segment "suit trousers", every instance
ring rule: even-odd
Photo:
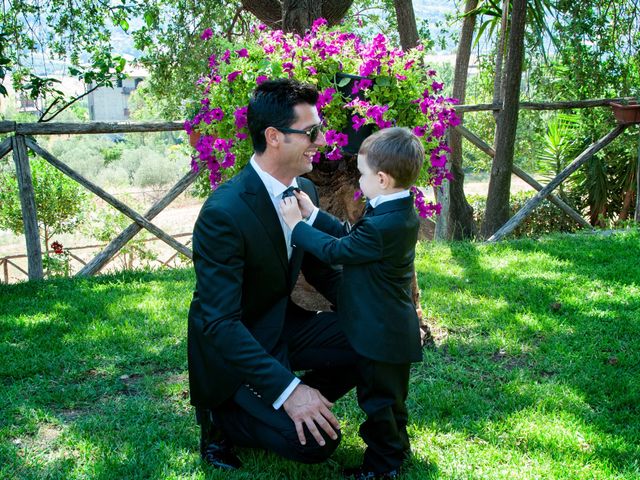
[[[328,399],[333,402],[342,396],[355,386],[357,379],[356,368],[357,356],[337,324],[337,314],[333,312],[309,312],[291,303],[288,309],[283,332],[279,343],[271,354],[282,363],[293,371],[305,371],[301,376],[302,383],[317,389]],[[267,449],[283,457],[304,463],[318,463],[327,459],[339,445],[340,437],[334,441],[320,430],[326,442],[323,447],[317,443],[305,426],[306,445],[301,445],[293,422],[282,407],[276,410],[251,389],[251,385],[242,385],[230,399],[212,410],[215,423],[221,427],[225,435],[235,446]]]
[[[410,364],[394,364],[382,362],[360,357],[358,364],[359,379],[357,385],[357,396],[359,405],[368,417],[360,427],[360,434],[367,447],[364,454],[363,467],[368,471],[383,473],[398,469],[404,461],[410,454],[410,445],[406,428],[408,420],[408,414],[405,402],[407,398],[410,368]]]

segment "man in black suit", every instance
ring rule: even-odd
[[[315,87],[286,79],[264,82],[255,90],[248,107],[248,123],[255,153],[248,165],[232,179],[218,187],[204,204],[194,228],[193,245],[196,286],[189,313],[188,346],[190,394],[201,430],[201,455],[206,462],[220,468],[232,469],[241,466],[231,445],[268,449],[284,457],[307,463],[322,462],[335,450],[340,440],[339,423],[330,410],[332,403],[355,385],[353,368],[357,357],[337,325],[335,312],[309,312],[294,304],[289,297],[301,269],[306,280],[335,305],[342,272],[291,246],[290,231],[282,219],[276,205],[294,188],[302,190],[317,204],[317,193],[311,181],[297,176],[312,171],[312,157],[326,143],[316,105],[318,93]],[[306,371],[299,379],[293,371]]]

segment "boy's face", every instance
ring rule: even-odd
[[[365,197],[372,199],[379,195],[388,193],[385,187],[385,183],[381,173],[379,172],[374,172],[370,167],[366,159],[366,155],[358,154],[357,160],[357,164],[360,174],[359,185]]]

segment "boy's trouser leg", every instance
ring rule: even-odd
[[[357,386],[358,402],[363,411],[367,414],[367,418],[360,428],[360,434],[367,446],[364,457],[363,464],[364,469],[378,473],[388,472],[399,468],[410,452],[410,447],[406,428],[408,415],[405,403],[408,392],[408,387],[410,364],[391,364],[362,358],[358,365],[361,378]]]

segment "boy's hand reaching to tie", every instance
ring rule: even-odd
[[[283,219],[290,229],[292,230],[298,222],[302,221],[302,214],[298,205],[296,198],[290,196],[283,199],[280,203],[280,209]]]
[[[314,211],[315,206],[308,195],[302,191],[298,190],[293,193],[298,201],[298,205],[300,209],[303,218],[308,219]]]

